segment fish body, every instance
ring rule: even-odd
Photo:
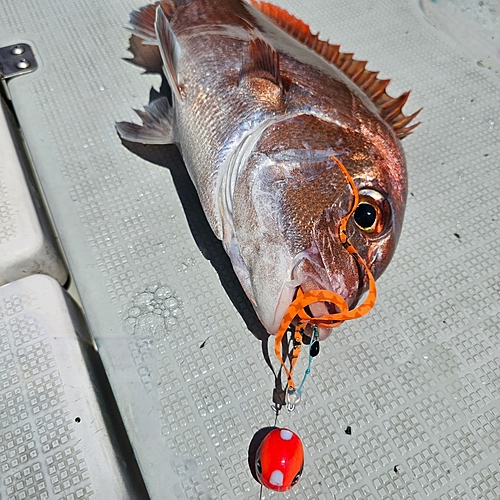
[[[267,3],[247,3],[241,0],[167,0],[131,13],[131,24],[135,35],[146,40],[145,50],[155,43],[160,53],[164,72],[172,91],[172,107],[165,96],[138,111],[143,124],[117,123],[118,132],[124,139],[145,143],[177,143],[212,229],[224,245],[238,278],[268,332],[274,335],[299,286],[304,290],[325,289],[340,294],[352,308],[367,288],[367,279],[357,260],[352,258],[339,239],[339,223],[353,205],[351,188],[333,156],[341,160],[359,191],[360,202],[347,226],[349,239],[376,278],[382,274],[394,252],[402,227],[407,191],[407,173],[400,139],[413,129],[409,124],[415,115],[406,118],[401,111],[409,93],[392,100],[385,92],[388,80],[377,80],[377,74],[365,69],[366,62],[354,61],[351,56],[311,34],[307,26],[284,11]],[[326,304],[310,306],[314,317],[332,312]],[[327,337],[330,331],[322,327],[319,339]]]

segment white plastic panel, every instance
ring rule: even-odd
[[[119,435],[117,431],[119,422],[113,412],[99,366],[98,357],[79,311],[56,281],[47,276],[37,275],[0,287],[0,498],[9,500],[34,499],[63,499],[145,498],[141,479],[135,484],[133,457],[126,455],[124,443],[118,444]]]
[[[63,284],[67,281],[68,275],[48,228],[40,223],[40,218],[44,216],[39,203],[32,199],[29,186],[15,146],[7,118],[7,110],[0,99],[0,285],[34,274],[42,273],[50,275]]]
[[[265,361],[267,344],[218,244],[210,234],[175,148],[138,147],[129,152],[115,135],[114,121],[133,119],[133,110],[147,103],[151,84],[159,86],[159,77],[146,75],[120,58],[127,56],[128,34],[123,28],[130,9],[141,4],[122,0],[96,4],[86,0],[32,2],[20,11],[15,0],[4,0],[0,6],[0,40],[5,44],[29,40],[35,46],[41,66],[37,72],[12,81],[9,88],[90,323],[151,498],[208,499],[259,498],[259,487],[247,468],[248,446],[256,430],[274,424],[271,399],[274,378]],[[341,327],[323,344],[295,416],[280,414],[277,425],[290,425],[302,438],[306,447],[305,474],[295,489],[284,495],[263,491],[262,498],[369,499],[496,499],[500,497],[500,372],[500,268],[498,254],[500,223],[497,212],[500,94],[500,78],[461,54],[453,40],[430,24],[417,1],[290,1],[280,3],[329,38],[392,80],[389,90],[392,95],[413,88],[407,112],[423,106],[422,125],[404,142],[410,177],[410,192],[404,230],[395,259],[378,283],[379,302],[369,316]]]

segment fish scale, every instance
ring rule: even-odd
[[[116,125],[123,139],[146,143],[177,143],[215,236],[221,239],[241,283],[268,333],[275,334],[299,287],[329,291],[340,296],[352,310],[368,286],[368,272],[378,279],[391,260],[401,231],[407,192],[406,167],[400,140],[416,126],[401,112],[409,92],[392,99],[385,91],[389,80],[379,80],[376,73],[365,69],[366,63],[311,34],[307,25],[271,4],[238,0],[169,0],[142,8],[130,16],[135,37],[154,39],[161,55],[165,75],[173,91],[173,113],[165,100],[140,112],[143,125],[120,123]],[[361,217],[342,223],[344,216],[354,213],[353,186],[364,204],[371,204],[375,220]],[[140,43],[130,42],[136,61],[146,62]],[[326,304],[310,306],[319,318],[328,313]],[[355,250],[347,249],[341,230],[341,222]],[[330,328],[319,328],[320,341],[329,335]]]
[[[235,85],[238,80],[238,68],[242,57],[227,58],[224,40],[217,37],[200,36],[186,40],[184,49],[188,53],[193,52],[201,45],[212,44],[211,57],[187,65],[183,74],[186,90],[186,95],[183,107],[191,109],[189,114],[177,112],[177,141],[181,146],[183,156],[198,192],[204,211],[217,237],[222,238],[222,225],[218,208],[218,178],[221,166],[227,156],[227,152],[245,132],[244,127],[250,129],[255,118],[266,112],[267,102],[263,100],[256,104],[241,92],[240,88]],[[232,69],[219,80],[214,82],[212,76],[214,64],[224,59]],[[232,43],[235,54],[240,54],[244,43],[237,40]],[[232,115],[232,120],[227,120],[228,113]],[[195,82],[191,87],[190,82]],[[217,40],[215,44],[213,38]],[[234,47],[238,43],[239,47]]]

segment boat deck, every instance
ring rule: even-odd
[[[332,41],[393,81],[387,89],[392,96],[412,88],[407,113],[423,107],[420,126],[403,141],[409,172],[410,191],[403,232],[394,260],[378,283],[378,303],[368,316],[337,328],[321,346],[300,404],[292,415],[280,411],[276,425],[293,428],[304,441],[306,458],[304,474],[296,488],[284,494],[261,490],[248,468],[249,447],[255,432],[276,422],[271,400],[275,380],[267,360],[277,368],[272,345],[239,286],[226,255],[208,227],[176,147],[124,146],[115,132],[114,121],[134,120],[133,109],[147,104],[151,87],[158,89],[161,80],[122,60],[128,57],[128,12],[142,5],[128,0],[27,0],[2,0],[0,7],[0,47],[24,43],[31,45],[38,64],[36,71],[7,80],[0,132],[0,449],[0,497],[4,499],[274,499],[500,499],[500,215],[497,196],[500,185],[500,84],[498,60],[498,5],[487,0],[469,10],[462,1],[276,1]],[[16,275],[6,276],[13,250],[2,245],[20,234],[15,252],[25,258]],[[16,215],[40,212],[40,237]],[[15,189],[7,185],[13,171],[31,170]]]

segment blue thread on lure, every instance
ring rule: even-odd
[[[297,390],[297,396],[300,398],[305,381],[311,370],[312,361],[314,357],[316,357],[319,352],[319,333],[318,328],[315,324],[313,327],[311,342],[309,348],[309,355],[308,366],[304,374],[303,378],[299,387]]]

